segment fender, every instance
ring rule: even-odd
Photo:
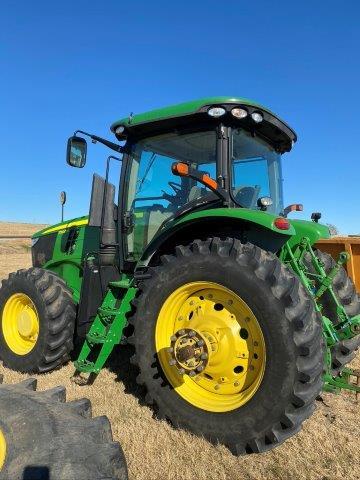
[[[172,252],[177,244],[188,244],[193,240],[200,238],[204,239],[210,236],[234,237],[251,242],[266,250],[276,253],[296,233],[295,228],[290,224],[289,230],[282,230],[277,228],[274,223],[276,215],[266,212],[241,208],[218,208],[193,212],[171,221],[157,234],[147,247],[138,263],[138,267],[156,264],[160,256]]]
[[[321,224],[311,221],[302,220],[289,220],[295,230],[296,234],[289,239],[289,246],[292,248],[297,246],[303,237],[308,237],[312,246],[321,239],[327,239],[331,237],[329,229],[326,225]]]

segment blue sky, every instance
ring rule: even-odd
[[[113,121],[132,112],[138,112],[203,96],[233,95],[251,98],[271,108],[296,130],[299,140],[292,152],[283,157],[285,203],[302,202],[305,208],[300,217],[309,218],[312,211],[323,211],[323,221],[336,224],[342,233],[360,233],[358,193],[360,189],[360,68],[359,61],[360,39],[360,3],[354,0],[341,2],[329,0],[295,2],[283,1],[155,1],[65,1],[59,2],[2,0],[0,19],[0,141],[1,157],[0,192],[0,220],[55,223],[60,218],[59,192],[64,189],[68,195],[66,217],[87,214],[92,171],[103,173],[107,150],[99,145],[89,146],[87,167],[81,171],[65,165],[66,138],[77,128],[111,138],[109,127]]]

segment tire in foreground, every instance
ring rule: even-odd
[[[127,480],[128,476],[125,458],[120,445],[113,441],[110,423],[106,417],[91,418],[91,403],[86,398],[65,403],[65,387],[59,387],[46,391],[36,391],[36,379],[29,379],[15,385],[0,385],[0,480],[97,480],[101,479],[114,480]]]

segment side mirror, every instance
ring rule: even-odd
[[[75,136],[71,136],[68,140],[67,146],[66,161],[70,166],[78,168],[84,168],[86,161],[87,147],[87,143],[85,139]]]

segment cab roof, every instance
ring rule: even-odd
[[[217,97],[207,97],[182,103],[161,108],[138,114],[128,116],[115,122],[111,126],[111,131],[116,134],[118,140],[124,140],[129,134],[135,136],[140,136],[158,133],[167,129],[179,127],[202,121],[215,121],[207,113],[210,107],[221,106],[225,108],[227,114],[223,117],[231,118],[232,123],[238,123],[246,128],[258,131],[278,145],[280,151],[289,151],[297,138],[295,132],[283,121],[267,108],[251,100],[241,97],[219,96]],[[230,112],[235,107],[244,107],[249,113],[248,118],[239,120],[232,116]],[[256,111],[263,113],[263,122],[256,124],[251,119],[251,113]],[[123,132],[116,132],[117,127],[124,127]]]

